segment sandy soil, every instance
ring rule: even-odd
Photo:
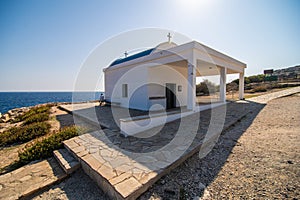
[[[197,154],[190,158],[181,165],[166,176],[162,178],[140,197],[141,200],[148,199],[258,199],[300,199],[300,128],[299,124],[300,118],[300,94],[292,96],[276,99],[269,102],[266,106],[262,105],[254,108],[250,113],[233,127],[223,133],[212,151],[204,158],[200,160]],[[101,190],[96,188],[95,184],[84,174],[82,170],[79,170],[70,178],[48,190],[35,195],[34,199],[87,199],[107,199]]]

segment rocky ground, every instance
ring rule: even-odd
[[[24,146],[28,143],[24,143],[26,144],[16,145],[4,148],[0,148],[0,173],[7,172],[5,171],[10,171],[11,167],[12,169],[16,166],[11,166],[14,162],[18,161],[18,153],[20,149],[24,148]],[[72,115],[67,113],[67,112],[61,110],[55,105],[54,104],[50,111],[50,119],[47,123],[51,124],[51,131],[57,131],[61,128],[67,126],[74,125],[74,123]],[[21,122],[17,123],[11,123],[9,122],[14,120],[16,116],[20,115],[25,112],[29,110],[31,107],[25,107],[23,108],[17,108],[10,111],[3,116],[0,121],[0,133],[11,127],[17,126],[21,126]]]
[[[50,134],[56,132],[62,128],[69,126],[75,125],[74,120],[72,115],[67,112],[63,110],[59,109],[59,105],[66,104],[68,103],[56,103],[58,104],[48,103],[52,105],[50,112],[50,118],[47,122],[51,125]],[[15,145],[8,147],[0,147],[0,174],[8,172],[17,168],[18,166],[14,164],[18,161],[19,157],[18,156],[18,152],[28,144],[32,142],[30,141],[24,144]],[[28,111],[31,107],[27,107],[17,108],[9,111],[0,117],[0,133],[12,127],[16,127],[22,125],[22,122],[12,123],[15,118],[20,115]],[[88,131],[94,130],[96,127],[92,126],[85,122],[83,122],[78,119],[76,122],[76,125],[83,127]],[[41,104],[36,106],[47,105],[45,104]],[[37,139],[43,139],[42,138]]]
[[[223,133],[212,151],[206,157],[202,159],[196,154],[190,158],[166,176],[162,178],[140,197],[141,200],[148,199],[258,199],[300,199],[300,128],[299,124],[300,118],[300,95],[297,94],[292,96],[276,99],[269,102],[266,106],[262,105],[256,106],[249,114],[233,127]],[[61,183],[52,187],[48,190],[35,195],[33,199],[107,199],[101,190],[86,176],[81,169],[68,179]]]
[[[20,145],[16,145],[9,147],[4,148],[0,148],[0,174],[8,170],[4,168],[10,168],[10,165],[17,161],[18,159],[18,151],[26,145],[24,144]],[[28,111],[31,107],[25,107],[21,108],[17,108],[9,111],[0,117],[0,133],[12,127],[20,126],[22,122],[14,123],[9,123],[12,121],[18,116]]]
[[[282,98],[271,101],[261,110],[255,110],[234,127],[224,133],[220,138],[218,143],[213,150],[208,156],[201,160],[195,155],[163,179],[141,197],[141,199],[163,199],[167,198],[175,199],[179,196],[183,196],[187,199],[192,199],[195,197],[202,197],[202,199],[300,199],[300,181],[299,177],[300,173],[300,128],[299,124],[300,118],[300,94],[289,97]]]

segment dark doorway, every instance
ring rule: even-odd
[[[166,83],[166,105],[167,109],[176,108],[176,84],[170,83]]]

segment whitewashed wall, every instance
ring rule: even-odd
[[[164,66],[160,66],[150,67],[148,69],[148,82],[153,83],[159,84],[165,87],[166,83],[175,83],[176,85],[176,93],[177,99],[178,101],[176,106],[186,106],[187,104],[187,66],[173,66],[162,65]],[[165,88],[161,87],[154,87],[150,85],[148,90],[149,96],[165,96]],[[178,90],[178,85],[182,85],[182,90],[180,93]]]
[[[149,64],[147,65],[140,65],[133,67],[129,66],[129,67],[118,68],[117,70],[107,70],[105,73],[105,91],[106,99],[112,102],[117,103],[122,107],[128,107],[136,109],[145,110],[149,110],[152,105],[149,100],[149,97],[165,97],[165,87],[166,83],[175,83],[176,85],[177,106],[187,106],[187,66],[183,65],[178,66],[174,65],[166,65],[154,66]],[[122,97],[122,84],[128,84],[128,97]],[[178,87],[180,84],[182,87],[182,91],[178,91]]]
[[[137,66],[135,67],[128,67],[120,68],[116,70],[107,70],[105,73],[105,90],[106,98],[112,102],[118,103],[122,107],[128,107],[143,110],[147,110],[148,106],[148,101],[147,88],[145,80],[147,80],[147,73],[146,66]],[[122,84],[128,84],[128,97],[122,97]]]

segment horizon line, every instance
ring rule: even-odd
[[[84,90],[75,91],[69,90],[0,90],[0,92],[106,92],[104,91],[100,91]]]

